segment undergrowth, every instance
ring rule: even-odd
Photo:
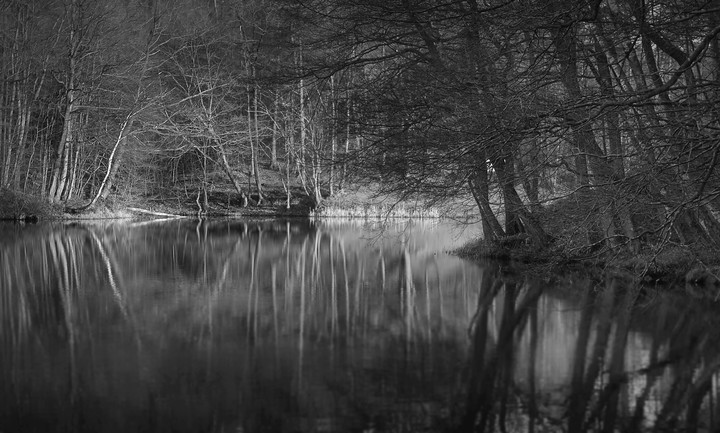
[[[53,205],[40,198],[30,195],[4,188],[0,188],[0,219],[7,220],[29,220],[52,219],[59,218],[62,214],[62,208],[57,205]]]

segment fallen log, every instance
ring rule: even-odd
[[[127,207],[128,210],[135,212],[152,215],[159,216],[168,217],[181,218],[185,218],[188,216],[166,213],[162,212],[152,211],[144,209],[132,207]]]

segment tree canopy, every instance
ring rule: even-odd
[[[552,242],[580,251],[604,249],[637,251],[645,245],[720,243],[718,158],[720,122],[720,2],[713,0],[676,2],[667,0],[380,0],[266,0],[164,1],[53,0],[0,3],[2,74],[0,97],[0,184],[80,210],[112,197],[144,197],[205,196],[218,181],[231,185],[241,205],[260,205],[267,199],[264,177],[269,170],[282,180],[290,200],[290,181],[297,181],[304,196],[316,206],[349,183],[374,185],[383,193],[422,198],[435,205],[466,204],[482,218],[485,239],[521,239],[543,248]]]

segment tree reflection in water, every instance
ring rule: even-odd
[[[670,292],[654,293],[615,278],[596,286],[568,275],[550,284],[509,273],[493,262],[480,266],[438,252],[453,238],[441,224],[389,228],[390,235],[375,238],[373,228],[337,223],[220,221],[209,223],[178,222],[91,226],[0,227],[0,431],[158,432],[464,431],[709,431],[717,429],[716,404],[719,361],[716,308],[712,304]]]
[[[480,298],[477,314],[472,326],[471,352],[467,380],[466,403],[457,423],[457,431],[477,432],[538,431],[715,431],[718,427],[717,416],[718,370],[720,358],[713,307],[669,293],[655,294],[653,299],[636,285],[617,279],[606,281],[599,287],[583,287],[574,294],[578,299],[555,297],[539,289],[537,284],[526,280],[520,283],[514,278],[493,278],[484,279],[485,296]]]

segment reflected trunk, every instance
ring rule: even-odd
[[[487,263],[482,266],[433,252],[424,240],[434,229],[422,225],[413,233],[370,242],[357,225],[336,223],[205,221],[147,222],[142,223],[25,228],[22,232],[6,232],[0,251],[0,394],[6,404],[0,408],[0,427],[13,432],[18,424],[36,431],[114,432],[119,431],[231,431],[272,427],[276,432],[302,425],[301,431],[437,431],[486,432],[543,431],[554,427],[572,431],[717,430],[717,384],[720,362],[716,342],[717,314],[704,302],[696,302],[669,292],[648,296],[631,283],[613,279],[600,287],[576,278],[556,283],[540,282]]]

